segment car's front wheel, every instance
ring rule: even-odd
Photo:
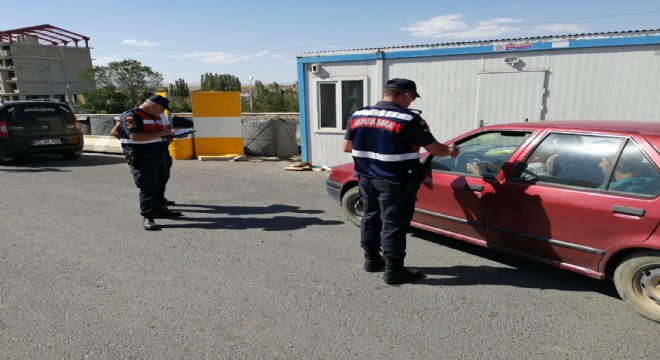
[[[614,282],[617,290],[621,298],[630,306],[642,315],[654,321],[660,322],[660,252],[652,251],[644,251],[632,254],[623,259],[614,272]]]
[[[359,188],[356,186],[346,191],[341,201],[342,210],[347,218],[352,222],[358,226],[360,226],[362,217],[362,205],[360,199]]]

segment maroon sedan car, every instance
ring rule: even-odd
[[[455,158],[426,156],[422,155],[421,160],[428,168],[428,174],[419,191],[412,226],[478,245],[520,256],[599,279],[613,279],[620,297],[642,315],[660,322],[660,198],[660,123],[585,121],[541,121],[483,127],[448,141],[460,147],[460,155]],[[333,168],[326,182],[329,194],[340,203],[348,219],[359,225],[361,213],[357,183],[351,162]]]

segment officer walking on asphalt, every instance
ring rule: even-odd
[[[154,221],[155,218],[169,218],[181,216],[180,212],[168,210],[164,203],[164,187],[162,183],[166,178],[167,164],[165,154],[168,144],[166,139],[174,134],[175,130],[166,128],[160,116],[165,110],[169,110],[169,100],[159,95],[152,95],[141,105],[122,114],[120,120],[122,128],[120,141],[136,185],[139,189],[140,212],[143,217],[143,228],[150,231],[161,229]]]
[[[426,172],[420,162],[419,153],[420,146],[435,156],[458,156],[458,149],[439,143],[431,133],[427,124],[420,116],[421,111],[409,110],[409,106],[419,96],[415,82],[407,79],[395,78],[386,82],[383,99],[373,106],[369,106],[355,112],[350,119],[342,145],[343,151],[352,153],[359,184],[363,214],[361,226],[361,246],[364,251],[364,271],[371,272],[384,271],[383,279],[386,284],[393,285],[416,281],[425,276],[416,269],[404,268],[404,259],[406,255],[406,231],[412,219],[417,192]]]

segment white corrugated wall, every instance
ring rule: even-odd
[[[548,86],[549,94],[547,100],[548,113],[546,119],[580,119],[607,120],[611,119],[653,121],[660,121],[660,57],[657,53],[659,47],[641,46],[637,47],[586,49],[581,51],[575,50],[567,50],[549,57],[550,74]]]
[[[615,119],[653,121],[660,121],[660,47],[656,45],[636,46],[498,53],[382,60],[383,79],[402,77],[414,80],[422,97],[414,102],[411,107],[422,110],[422,117],[429,122],[432,131],[441,142],[477,127],[480,119],[489,124],[530,120],[581,119],[594,120]],[[336,164],[352,160],[350,155],[342,153],[340,147],[344,132],[319,130],[318,124],[316,88],[319,81],[363,76],[367,78],[368,98],[371,105],[381,98],[383,89],[374,87],[378,82],[377,60],[322,64],[324,74],[308,78],[308,112],[311,161],[316,164]],[[514,56],[521,60],[513,67],[507,64],[503,59]]]

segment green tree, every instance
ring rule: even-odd
[[[201,91],[241,91],[241,84],[239,79],[235,76],[227,74],[218,74],[206,73],[201,76]]]
[[[185,113],[192,112],[192,107],[190,99],[187,97],[176,97],[172,99],[170,103],[170,107],[174,113],[179,113],[183,112]]]
[[[284,89],[282,94],[283,98],[283,112],[298,112],[299,110],[298,84],[295,82],[292,87]]]
[[[253,107],[255,112],[271,112],[271,108],[273,107],[273,101],[271,93],[267,87],[260,81],[256,80],[254,85],[253,94]]]
[[[79,76],[92,90],[84,93],[85,102],[90,98],[97,98],[102,95],[109,96],[113,99],[111,103],[122,97],[114,94],[109,94],[108,91],[112,90],[124,96],[126,100],[122,111],[134,106],[139,95],[145,92],[156,92],[162,89],[163,77],[160,73],[153,71],[150,67],[143,65],[138,61],[129,59],[120,61],[111,62],[106,66],[96,66],[88,68]],[[114,113],[108,108],[91,108],[91,103],[89,107],[91,111]],[[103,102],[96,101],[93,106],[102,106]]]
[[[266,85],[259,81],[255,81],[253,92],[253,107],[255,112],[298,112],[298,98],[297,83],[292,87],[284,89],[276,82]],[[247,101],[247,109],[249,109],[249,98]]]
[[[78,110],[82,112],[93,113],[108,113],[112,114],[121,113],[127,110],[129,101],[126,95],[118,91],[114,85],[105,85],[107,86],[100,87],[95,90],[85,93],[84,98],[84,102],[78,106]]]
[[[177,79],[174,84],[170,84],[168,88],[170,96],[179,98],[180,97],[187,98],[190,94],[190,92],[187,84],[184,79]]]

